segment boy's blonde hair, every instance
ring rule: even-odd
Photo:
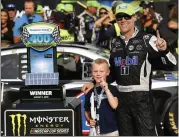
[[[105,64],[106,64],[106,65],[109,70],[109,65],[106,59],[100,58],[96,59],[93,61],[93,64],[99,64],[97,65]]]

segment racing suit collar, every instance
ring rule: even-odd
[[[138,34],[139,30],[136,26],[134,29],[134,33],[133,33],[131,38],[130,39],[134,37]],[[125,40],[125,36],[121,35],[120,34],[120,38],[125,41],[126,45],[127,44],[129,40]]]

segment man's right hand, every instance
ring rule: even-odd
[[[94,84],[91,82],[84,84],[81,90],[83,92],[86,94],[94,87]]]

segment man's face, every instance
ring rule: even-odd
[[[16,10],[8,10],[8,13],[11,21],[12,20],[15,18],[16,14]]]
[[[95,64],[95,62],[92,66],[92,75],[94,79],[96,82],[96,83],[100,83],[101,81],[101,79],[106,80],[106,78],[109,74],[109,67],[108,69],[107,64],[104,63],[100,64]]]
[[[119,26],[120,27],[120,31],[123,33],[127,33],[134,29],[134,23],[136,19],[135,16],[131,16],[126,14],[117,14],[116,19]]]
[[[25,2],[24,6],[25,8],[25,13],[29,15],[33,15],[34,13],[34,7],[35,7],[33,2]]]
[[[97,7],[88,7],[88,11],[93,15],[96,15],[97,13]]]

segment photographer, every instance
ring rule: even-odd
[[[95,22],[97,18],[97,16],[96,16],[98,8],[101,5],[96,1],[87,1],[86,6],[87,4],[87,6],[86,10],[79,15],[78,16],[78,17],[80,21],[78,36],[78,41],[81,41],[89,43],[93,43],[96,39],[96,37],[94,27]]]
[[[17,19],[15,22],[14,30],[13,34],[14,38],[14,43],[18,43],[21,42],[21,39],[20,39],[23,26],[27,25],[28,24],[36,22],[43,21],[43,18],[40,16],[36,14],[34,14],[36,10],[36,3],[32,0],[26,0],[24,4],[24,7],[25,13],[22,17]]]
[[[77,18],[77,16],[75,14],[74,8],[72,4],[67,4],[65,5],[65,9],[64,13],[66,17],[65,25],[65,29],[66,29],[70,32],[68,33],[72,33],[74,34],[74,38],[76,42],[77,40],[78,31],[79,25],[79,18]]]
[[[68,29],[70,28],[67,28],[67,23],[68,25],[69,21],[67,21],[67,16],[62,12],[59,11],[54,13],[53,23],[58,25],[60,29],[60,32],[61,42],[73,42],[74,40],[74,32],[72,32]]]

